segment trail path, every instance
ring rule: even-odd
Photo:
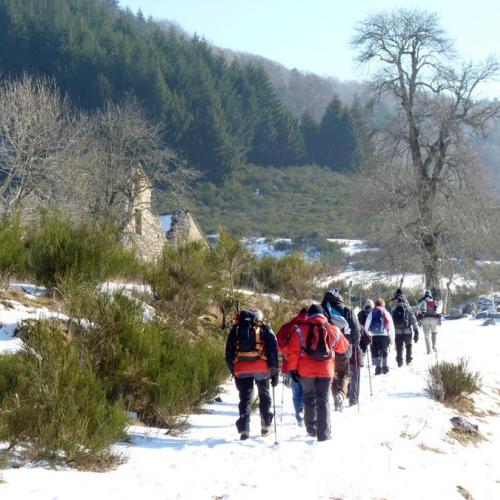
[[[480,370],[484,381],[484,392],[475,397],[478,409],[493,415],[471,417],[487,440],[476,446],[464,447],[445,436],[451,427],[449,420],[455,413],[428,398],[424,390],[424,373],[435,355],[426,356],[423,339],[416,345],[413,366],[396,368],[394,351],[390,355],[390,373],[373,378],[373,397],[369,393],[368,374],[366,366],[362,372],[360,407],[346,407],[342,413],[332,413],[333,438],[330,442],[319,443],[305,435],[304,429],[297,426],[292,412],[291,391],[285,387],[283,417],[281,422],[281,385],[276,388],[279,445],[274,445],[274,435],[261,439],[258,415],[252,416],[251,439],[240,443],[234,425],[237,415],[237,395],[231,383],[225,386],[221,402],[208,405],[203,413],[190,416],[191,429],[184,437],[167,437],[162,430],[134,426],[130,428],[131,443],[116,446],[128,459],[127,463],[108,473],[94,473],[29,466],[3,471],[5,484],[0,485],[0,499],[122,500],[131,499],[315,499],[461,499],[456,487],[461,486],[470,492],[474,499],[500,499],[500,417],[494,414],[500,413],[500,326],[481,327],[479,321],[466,319],[444,323],[438,336],[440,357],[453,360],[462,355],[470,357],[472,366]]]

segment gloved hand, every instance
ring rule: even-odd
[[[292,380],[296,383],[300,383],[300,376],[298,371],[296,370],[292,371],[290,373]]]
[[[275,373],[271,375],[271,383],[272,387],[276,387],[278,385],[279,381],[279,373]]]
[[[419,333],[417,329],[414,333],[413,341],[416,343],[417,343],[419,338]]]

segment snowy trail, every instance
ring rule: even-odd
[[[163,431],[136,426],[130,427],[131,443],[116,445],[129,461],[114,471],[102,474],[31,467],[3,471],[6,484],[0,485],[0,499],[121,499],[281,499],[331,498],[354,499],[461,499],[456,486],[465,487],[475,499],[500,499],[500,416],[471,417],[487,440],[478,446],[464,447],[446,437],[454,412],[429,399],[424,392],[424,372],[434,357],[425,355],[423,338],[415,347],[414,366],[396,368],[394,351],[390,355],[390,374],[373,377],[374,394],[370,398],[367,367],[362,372],[360,413],[356,407],[345,408],[343,413],[332,413],[333,436],[330,442],[318,443],[305,435],[305,431],[297,426],[292,412],[291,391],[285,388],[284,420],[280,423],[282,386],[276,388],[279,445],[274,445],[274,435],[261,439],[258,414],[252,417],[251,439],[240,443],[234,425],[237,415],[237,395],[231,383],[226,386],[220,403],[208,405],[205,413],[191,416],[191,431],[182,438],[166,437]],[[480,327],[480,321],[466,319],[444,323],[438,336],[440,356],[452,360],[464,354],[470,357],[472,366],[480,369],[486,390],[475,398],[478,408],[500,414],[500,383],[498,363],[500,351],[500,326]]]

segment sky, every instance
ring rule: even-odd
[[[396,7],[421,8],[438,14],[444,28],[455,42],[459,53],[467,60],[482,60],[491,55],[500,55],[500,39],[499,34],[500,2],[496,0],[428,0],[414,1],[398,0],[156,0],[119,0],[120,5],[136,12],[140,9],[145,16],[177,22],[185,30],[191,34],[196,33],[217,46],[260,55],[279,62],[290,68],[313,72],[325,76],[333,76],[343,80],[362,80],[368,77],[367,69],[358,67],[354,61],[355,53],[350,47],[349,41],[353,35],[355,24],[371,13]],[[499,81],[491,83],[484,90],[484,94],[490,97],[500,96],[500,76]]]

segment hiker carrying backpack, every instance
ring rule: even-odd
[[[429,355],[431,351],[431,346],[434,351],[436,351],[436,344],[438,320],[440,318],[442,311],[442,302],[437,297],[436,290],[433,294],[430,290],[425,290],[424,295],[418,302],[418,319],[422,326],[423,327],[427,351]]]
[[[418,342],[419,334],[417,320],[407,300],[400,289],[398,289],[393,299],[396,303],[391,312],[395,328],[396,360],[399,368],[403,365],[403,347],[406,352],[406,365],[410,364],[412,360],[412,331],[414,343]]]
[[[317,304],[313,304],[309,308],[306,320],[294,326],[294,332],[291,336],[288,351],[288,368],[295,380],[300,380],[304,392],[305,410],[305,424],[308,435],[316,437],[320,442],[331,438],[329,407],[329,394],[335,370],[335,361],[332,352],[344,353],[348,350],[349,342],[337,327],[328,323],[323,308]]]
[[[394,335],[394,324],[391,316],[385,308],[385,302],[381,297],[375,301],[375,307],[368,315],[366,320],[365,327],[372,339],[371,348],[372,359],[375,366],[375,375],[384,374],[388,373],[389,369],[387,361],[388,355],[388,350],[391,339]]]
[[[240,398],[239,411],[240,416],[236,422],[236,426],[242,440],[249,438],[252,396],[254,384],[257,385],[259,396],[259,405],[261,420],[261,435],[266,436],[270,433],[273,416],[271,409],[272,400],[270,395],[269,382],[275,387],[279,381],[278,360],[278,351],[276,337],[270,326],[262,321],[263,317],[261,311],[257,310],[252,311],[244,310],[239,313],[227,339],[225,359],[228,367],[234,377]]]

